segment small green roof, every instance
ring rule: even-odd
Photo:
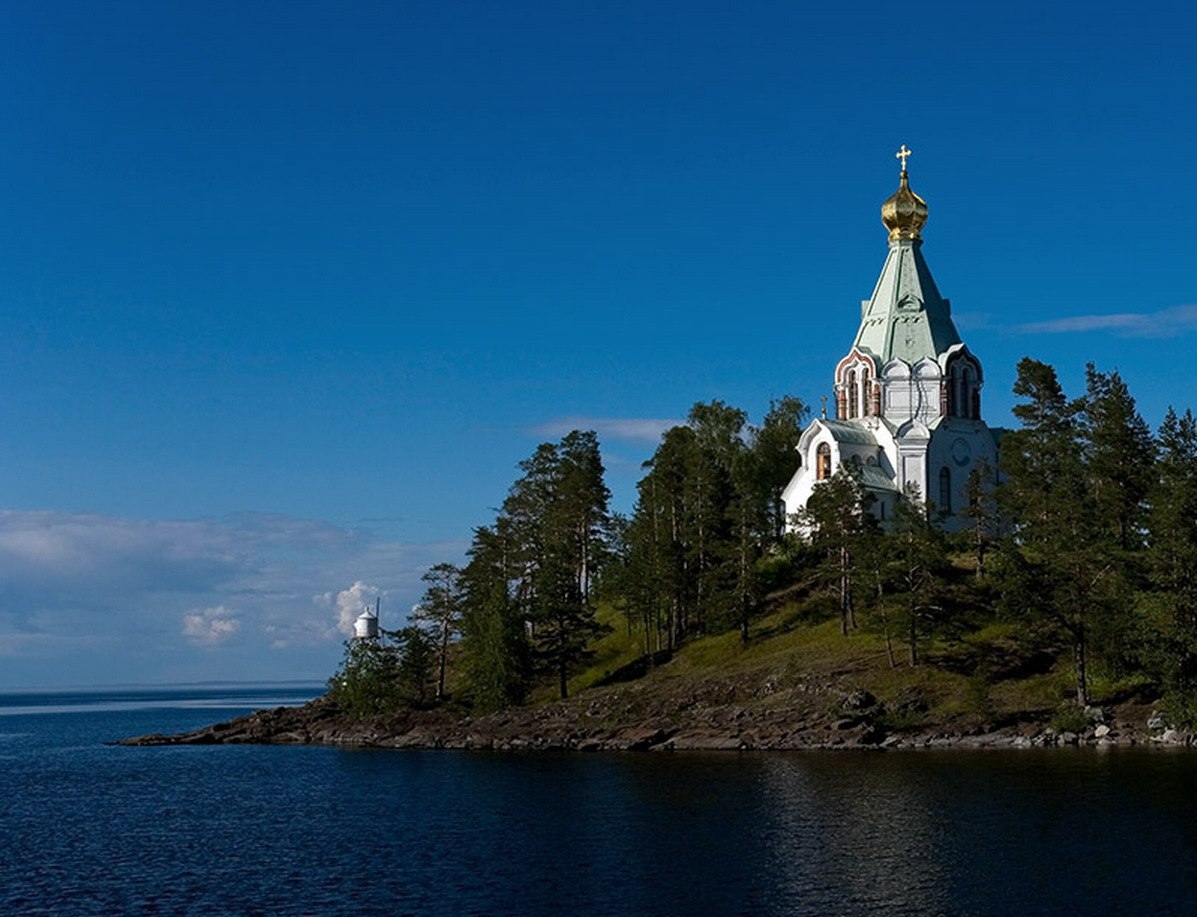
[[[826,427],[836,441],[842,443],[877,446],[877,441],[872,432],[854,423],[847,421],[824,419],[818,421]]]
[[[861,481],[865,487],[874,490],[898,492],[896,484],[882,469],[875,465],[865,464],[859,468],[861,475]]]

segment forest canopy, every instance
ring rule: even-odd
[[[1171,408],[1153,436],[1120,374],[1087,367],[1085,392],[1069,398],[1050,365],[1027,358],[1018,363],[1014,414],[1020,426],[1001,437],[999,467],[974,470],[957,535],[943,533],[943,515],[923,495],[909,490],[884,524],[870,511],[871,497],[849,462],[820,484],[799,517],[787,520],[779,495],[796,468],[796,446],[810,413],[803,401],[789,396],[772,401],[758,425],[744,411],[719,401],[694,404],[685,423],[668,429],[646,463],[631,516],[613,514],[596,433],[577,429],[555,443],[542,443],[523,463],[492,523],[475,529],[465,565],[436,564],[425,577],[428,589],[411,624],[366,650],[352,642],[330,688],[346,708],[370,715],[388,704],[459,704],[483,712],[570,692],[571,678],[587,667],[601,641],[618,631],[637,656],[637,672],[663,662],[698,636],[733,631],[746,646],[763,615],[788,607],[787,626],[797,628],[837,619],[844,640],[866,633],[882,639],[888,667],[941,665],[959,645],[970,645],[976,679],[994,678],[1009,659],[977,657],[975,636],[996,624],[1009,625],[1019,652],[1069,668],[1068,700],[1082,708],[1090,702],[1094,680],[1138,684],[1162,698],[1172,722],[1197,722],[1197,420]]]

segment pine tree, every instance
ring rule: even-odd
[[[1109,603],[1108,589],[1115,573],[1108,554],[1102,549],[1100,528],[1092,507],[1090,486],[1083,459],[1078,405],[1066,398],[1052,366],[1026,358],[1019,362],[1014,392],[1025,400],[1013,409],[1023,426],[1002,439],[1002,461],[1006,479],[998,489],[999,501],[1013,525],[1005,543],[1000,569],[1004,608],[1012,613],[1048,624],[1066,634],[1072,646],[1076,679],[1076,699],[1079,706],[1088,704],[1088,654],[1093,621]]]
[[[971,469],[966,485],[966,504],[960,513],[970,521],[964,536],[974,557],[976,579],[980,580],[984,575],[985,558],[998,535],[999,521],[996,510],[994,495],[996,485],[994,472],[988,462],[981,460]]]
[[[1090,483],[1092,507],[1101,525],[1124,552],[1141,547],[1146,511],[1145,500],[1151,484],[1154,445],[1149,428],[1140,415],[1125,383],[1117,372],[1101,373],[1090,362],[1086,368],[1087,391],[1083,403],[1081,430],[1085,461]]]
[[[477,706],[483,710],[495,710],[520,703],[526,697],[529,673],[529,649],[525,624],[520,607],[511,594],[511,583],[515,575],[514,542],[510,522],[500,516],[493,527],[477,528],[468,555],[470,559],[463,573],[464,600],[462,618],[462,649],[467,684]]]
[[[658,649],[675,650],[689,630],[697,597],[698,546],[697,541],[697,489],[694,484],[693,473],[700,459],[695,431],[687,426],[677,426],[666,431],[651,460],[645,464],[647,473],[638,484],[638,499],[629,529],[629,575],[634,583],[634,594],[645,615],[653,617],[658,629]]]
[[[604,472],[597,435],[592,431],[574,430],[562,439],[559,449],[560,466],[557,499],[558,512],[563,514],[562,535],[568,542],[567,548],[572,554],[578,591],[583,602],[590,601],[593,579],[604,562],[611,520],[608,506],[611,493],[604,482]]]
[[[816,485],[805,507],[799,514],[799,523],[810,535],[812,547],[822,558],[818,568],[820,578],[834,594],[840,617],[841,633],[845,635],[855,627],[854,576],[857,571],[856,556],[866,545],[877,524],[869,508],[872,499],[849,464],[845,463],[828,479]]]
[[[916,488],[911,488],[897,501],[891,530],[881,541],[890,601],[896,612],[896,624],[905,631],[909,665],[919,666],[919,640],[933,633],[935,624],[943,616],[942,589],[949,567],[946,539],[940,528],[933,523]]]
[[[639,498],[627,532],[627,568],[629,601],[639,609],[638,615],[657,629],[657,646],[672,649],[693,633],[736,626],[746,642],[750,623],[761,602],[757,568],[764,553],[781,539],[785,521],[778,495],[798,463],[794,453],[805,408],[798,399],[784,398],[772,404],[762,427],[748,425],[746,412],[717,401],[693,405],[686,424],[666,431],[638,486]]]
[[[787,522],[784,504],[781,500],[781,493],[792,477],[798,466],[797,448],[809,410],[798,397],[784,396],[771,402],[761,426],[752,428],[750,438],[750,448],[753,458],[755,497],[764,516],[764,537],[768,545],[776,544],[782,540]]]
[[[409,702],[421,707],[425,704],[436,663],[437,654],[435,638],[418,625],[410,625],[393,633],[396,656],[396,675],[402,691]]]
[[[561,697],[567,696],[569,670],[590,655],[589,643],[608,629],[597,621],[590,595],[591,581],[603,559],[605,532],[608,526],[608,500],[597,438],[592,432],[572,431],[559,445],[544,443],[518,467],[524,474],[512,485],[501,511],[513,540],[511,546],[516,571],[513,598],[527,624],[535,657],[546,670],[555,673]]]
[[[435,697],[438,702],[444,700],[447,662],[450,644],[460,628],[464,599],[462,581],[462,571],[455,565],[448,563],[439,563],[430,568],[421,578],[428,586],[413,616],[417,622],[429,626],[435,633],[438,678]]]
[[[1145,615],[1150,632],[1147,639],[1149,663],[1165,685],[1166,697],[1176,724],[1192,725],[1197,718],[1197,422],[1189,409],[1180,417],[1170,407],[1158,433],[1159,458],[1155,466],[1155,479],[1151,490],[1147,563],[1149,588],[1140,596],[1139,608]]]

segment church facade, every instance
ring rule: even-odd
[[[883,521],[892,517],[897,500],[912,488],[929,503],[945,529],[958,530],[967,521],[958,513],[965,504],[969,475],[983,461],[991,470],[997,464],[995,436],[981,417],[982,365],[961,339],[952,320],[950,302],[941,296],[920,248],[929,208],[910,188],[904,159],[909,153],[903,145],[899,189],[881,206],[882,221],[889,232],[889,250],[871,298],[862,302],[860,327],[850,348],[834,369],[835,418],[818,417],[803,431],[798,448],[800,465],[782,495],[788,517],[804,508],[815,487],[849,462],[873,499],[872,512]]]

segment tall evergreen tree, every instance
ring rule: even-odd
[[[1158,433],[1159,457],[1151,493],[1147,561],[1149,586],[1138,602],[1149,626],[1148,659],[1165,686],[1168,700],[1179,720],[1188,719],[1190,726],[1197,717],[1197,422],[1189,409],[1180,417],[1170,407]]]
[[[597,621],[590,597],[591,581],[603,558],[604,534],[608,526],[608,497],[596,435],[573,430],[559,445],[544,443],[519,466],[523,474],[512,486],[501,510],[512,534],[516,571],[514,598],[528,626],[535,655],[545,669],[555,674],[562,698],[568,695],[568,674],[573,666],[590,655],[588,643],[607,629]]]
[[[446,670],[450,644],[460,628],[464,599],[461,570],[451,563],[438,563],[428,570],[421,579],[428,586],[414,615],[415,622],[428,626],[433,631],[437,658],[437,671],[436,700],[441,702],[445,697]]]
[[[946,539],[940,528],[931,520],[916,488],[912,488],[896,503],[892,529],[881,541],[890,599],[897,625],[905,632],[909,663],[912,667],[920,664],[919,640],[933,633],[936,622],[943,616],[942,593],[949,565]]]
[[[749,447],[753,457],[755,496],[764,515],[764,534],[767,544],[777,544],[784,535],[787,520],[781,493],[792,477],[798,466],[797,448],[809,410],[798,397],[784,396],[771,402],[761,426],[752,428]]]
[[[418,625],[408,625],[393,634],[396,649],[398,682],[409,703],[420,706],[425,704],[436,665],[437,654],[435,637]]]
[[[845,463],[828,479],[816,485],[806,507],[799,514],[800,525],[809,532],[812,547],[822,559],[818,568],[821,579],[834,596],[840,617],[841,633],[845,635],[856,627],[855,612],[855,577],[858,572],[858,560],[867,547],[870,534],[878,524],[869,509],[871,498],[849,464]]]
[[[994,498],[996,484],[994,471],[987,461],[982,460],[973,467],[966,483],[966,503],[960,512],[968,521],[965,539],[974,558],[976,580],[983,577],[986,556],[997,537],[1000,524]]]
[[[606,487],[598,439],[594,432],[574,430],[562,439],[559,449],[560,468],[556,507],[561,516],[561,535],[567,541],[563,547],[571,553],[577,581],[577,589],[583,601],[590,601],[593,579],[604,562],[611,522],[609,510],[610,490]]]
[[[527,692],[530,656],[524,617],[511,592],[511,584],[516,574],[514,539],[509,520],[500,517],[493,527],[476,528],[469,552],[469,562],[463,573],[464,601],[462,617],[462,646],[466,679],[475,702],[481,710],[496,710],[522,702]]]
[[[633,599],[639,603],[644,615],[652,617],[657,625],[658,649],[674,650],[689,631],[698,594],[697,579],[699,545],[697,535],[697,492],[693,474],[701,458],[695,431],[687,426],[677,426],[666,431],[651,460],[644,465],[648,472],[638,485],[638,500],[629,528],[629,575],[634,583]]]
[[[1006,479],[999,489],[999,499],[1013,525],[1006,542],[1001,569],[1004,607],[1013,613],[1043,622],[1065,634],[1072,645],[1076,680],[1076,700],[1081,706],[1088,703],[1087,661],[1094,618],[1102,614],[1109,601],[1108,591],[1114,571],[1107,553],[1102,549],[1100,527],[1093,511],[1089,482],[1083,460],[1079,410],[1081,406],[1067,399],[1051,366],[1025,357],[1019,364],[1014,393],[1025,399],[1013,409],[1023,426],[1002,438],[1002,459]]]
[[[1125,552],[1141,546],[1146,512],[1145,500],[1151,484],[1154,446],[1150,430],[1139,413],[1125,383],[1117,372],[1098,372],[1090,362],[1086,368],[1087,391],[1083,403],[1081,430],[1085,461],[1090,483],[1091,503],[1100,525]]]

